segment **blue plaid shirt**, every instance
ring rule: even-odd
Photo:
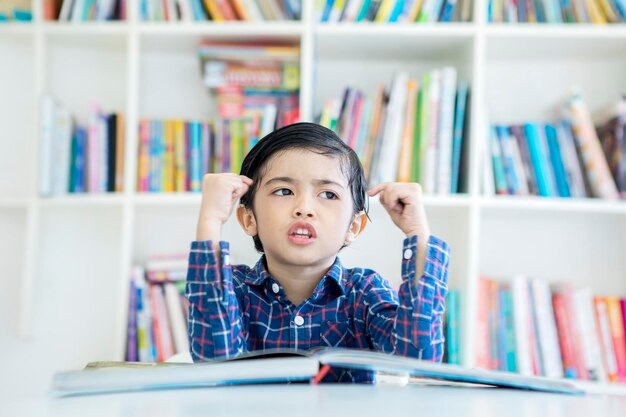
[[[216,254],[211,241],[195,241],[191,244],[186,294],[190,302],[188,327],[191,353],[194,361],[233,357],[245,352],[276,348],[287,348],[302,350],[325,346],[367,349],[441,362],[444,345],[443,326],[449,257],[449,245],[432,235],[429,239],[424,273],[416,283],[415,279],[417,235],[404,240],[402,267],[403,282],[397,293],[376,271],[360,268],[344,268],[338,257],[318,284],[312,296],[298,306],[289,301],[281,285],[268,273],[263,256],[252,269],[245,265],[230,265],[229,243],[220,241],[221,263],[217,263]],[[334,368],[323,381],[371,381],[371,374]]]

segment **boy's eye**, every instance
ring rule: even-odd
[[[323,191],[320,195],[322,198],[331,200],[339,198],[337,196],[334,192],[328,191]]]
[[[274,195],[284,196],[292,194],[291,190],[290,190],[286,188],[282,188],[273,192]]]

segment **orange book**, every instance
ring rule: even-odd
[[[249,21],[252,20],[242,0],[231,0],[233,8],[239,20]]]
[[[226,20],[220,9],[218,5],[217,0],[204,0],[205,7],[208,12],[212,21],[221,22]]]
[[[409,79],[407,86],[407,99],[405,109],[404,127],[403,130],[400,156],[399,157],[398,172],[397,174],[399,182],[409,182],[411,179],[411,165],[413,153],[413,140],[415,125],[415,114],[417,102],[417,98],[418,84],[416,79]]]
[[[621,381],[626,381],[626,339],[624,331],[624,326],[621,308],[619,299],[616,297],[606,297],[607,311],[608,313],[610,329],[617,366],[618,379]]]

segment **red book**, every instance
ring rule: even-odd
[[[578,378],[576,360],[572,338],[570,318],[568,316],[563,295],[558,293],[554,293],[552,299],[556,323],[559,343],[562,359],[564,373],[566,378]]]

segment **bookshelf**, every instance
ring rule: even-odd
[[[347,80],[371,94],[377,81],[388,83],[394,70],[404,69],[415,75],[432,68],[452,64],[471,85],[469,188],[468,194],[424,197],[432,232],[451,243],[450,286],[461,289],[463,317],[477,317],[477,281],[480,274],[504,278],[518,272],[544,277],[551,282],[563,280],[591,286],[595,293],[626,294],[626,262],[621,254],[626,244],[626,203],[555,198],[482,196],[480,151],[490,122],[550,118],[552,109],[566,97],[572,84],[581,85],[591,111],[607,104],[626,88],[626,26],[486,24],[486,0],[476,1],[472,23],[406,25],[362,24],[320,24],[314,21],[312,2],[305,1],[302,21],[258,23],[163,23],[139,22],[137,9],[128,8],[128,21],[82,24],[43,22],[40,1],[33,1],[34,22],[0,25],[0,55],[7,58],[0,65],[3,93],[0,97],[0,167],[0,231],[0,247],[2,251],[0,307],[19,314],[3,314],[0,342],[24,355],[34,355],[42,340],[51,340],[49,370],[80,367],[92,359],[122,359],[124,347],[130,266],[158,253],[186,252],[195,232],[200,196],[196,194],[153,195],[135,192],[137,129],[139,118],[206,117],[214,108],[201,81],[195,47],[200,39],[244,40],[275,39],[301,45],[301,119],[312,120],[327,98],[339,95]],[[37,191],[37,156],[40,95],[53,93],[84,126],[91,101],[108,111],[120,111],[126,114],[125,181],[123,193],[39,198]],[[377,201],[371,200],[371,223],[361,239],[341,253],[343,264],[372,267],[398,286],[402,237]],[[232,218],[225,227],[224,237],[232,242],[234,262],[255,263],[258,257],[251,242]],[[462,338],[463,364],[474,365],[475,321],[465,319]],[[78,333],[77,328],[93,330]],[[531,250],[527,242],[537,243]]]

